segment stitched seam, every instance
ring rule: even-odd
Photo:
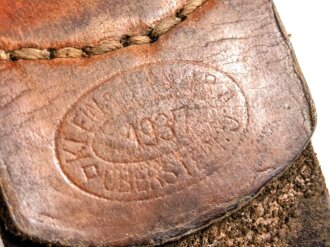
[[[157,41],[160,36],[166,33],[179,23],[186,19],[187,16],[208,0],[189,0],[181,9],[177,10],[175,14],[164,18],[157,22],[154,28],[149,28],[150,32],[146,35],[139,35],[135,36],[125,35],[119,40],[110,40],[104,41],[94,46],[84,46],[80,48],[74,47],[67,47],[58,49],[52,48],[45,49],[31,48],[21,48],[16,50],[6,51],[0,49],[0,60],[15,61],[22,59],[29,60],[39,60],[43,59],[48,60],[59,58],[87,58],[95,55],[99,55],[133,45],[140,45],[149,44]]]

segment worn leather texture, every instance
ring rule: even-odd
[[[153,27],[157,21],[173,14],[185,4],[188,0],[167,0],[155,1],[141,0],[137,1],[131,0],[64,0],[58,1],[54,0],[42,1],[34,0],[29,2],[22,0],[14,1],[6,0],[2,0],[0,4],[0,48],[6,50],[11,50],[25,47],[46,48],[55,48],[71,46],[74,47],[80,47],[99,43],[100,41],[112,39],[116,40],[127,34],[134,35],[139,34],[143,34],[149,31],[149,27]]]
[[[72,245],[126,245],[157,244],[169,241],[204,227],[224,214],[246,203],[269,181],[291,165],[310,140],[315,124],[313,106],[305,83],[273,5],[270,0],[209,0],[150,44],[133,45],[103,54],[88,57],[8,61],[0,59],[0,177],[2,192],[16,230],[30,237],[50,242]],[[95,28],[96,38],[104,31],[109,38],[112,30],[104,28],[92,8],[90,18],[99,29]],[[55,38],[68,36],[55,26],[54,36],[40,43],[40,48],[51,48]],[[85,36],[62,42],[80,49],[91,41]],[[38,43],[36,32],[25,32],[22,39]],[[116,14],[106,9],[105,13],[111,21],[117,20]],[[131,28],[126,16],[120,34]],[[182,9],[181,2],[173,2],[176,6],[165,10]],[[162,19],[162,13],[150,15],[153,20]],[[80,14],[80,6],[75,18],[85,20],[86,16]],[[6,47],[5,41],[3,50],[14,49],[15,45]],[[131,13],[141,13],[138,4],[135,9]],[[36,15],[36,23],[42,20]]]

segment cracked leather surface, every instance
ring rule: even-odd
[[[92,0],[36,1],[28,2],[21,0],[13,2],[9,0],[3,0],[0,4],[0,45],[3,50],[11,50],[24,47],[43,48],[60,48],[69,46],[78,47],[92,45],[101,41],[110,39],[119,40],[122,36],[127,35],[142,34],[142,32],[148,32],[148,27],[153,27],[156,22],[163,18],[173,14],[185,4],[188,0],[168,0],[156,1],[144,0],[140,1],[126,0],[104,0],[90,1]]]
[[[211,0],[189,15],[187,19],[159,38],[157,42],[148,45],[132,46],[106,54],[85,59],[62,59],[35,61],[0,62],[0,176],[3,193],[15,228],[24,234],[38,239],[72,245],[96,245],[107,244],[118,245],[155,244],[170,240],[201,228],[227,211],[247,202],[265,183],[288,167],[306,146],[312,134],[315,121],[309,94],[285,36],[279,27],[271,0],[241,0],[225,1]]]

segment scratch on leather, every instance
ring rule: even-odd
[[[152,28],[148,35],[139,35],[135,36],[125,35],[119,40],[112,40],[104,41],[94,46],[86,46],[78,48],[76,47],[67,47],[59,49],[49,48],[50,49],[27,48],[21,48],[17,50],[7,51],[0,49],[0,60],[15,61],[20,59],[33,60],[63,58],[77,58],[88,57],[102,54],[129,46],[134,45],[139,45],[148,44],[156,41],[158,37],[164,34],[186,18],[191,13],[208,0],[189,0],[184,7],[176,11],[175,15],[167,17],[161,20]]]

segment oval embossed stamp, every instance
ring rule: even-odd
[[[61,168],[70,181],[86,192],[106,199],[123,201],[142,200],[164,196],[187,187],[209,176],[215,171],[228,164],[243,136],[248,122],[248,111],[245,98],[238,84],[224,73],[205,65],[187,62],[169,62],[144,65],[117,75],[107,80],[81,97],[70,108],[64,117],[57,131],[56,140],[56,149]]]

